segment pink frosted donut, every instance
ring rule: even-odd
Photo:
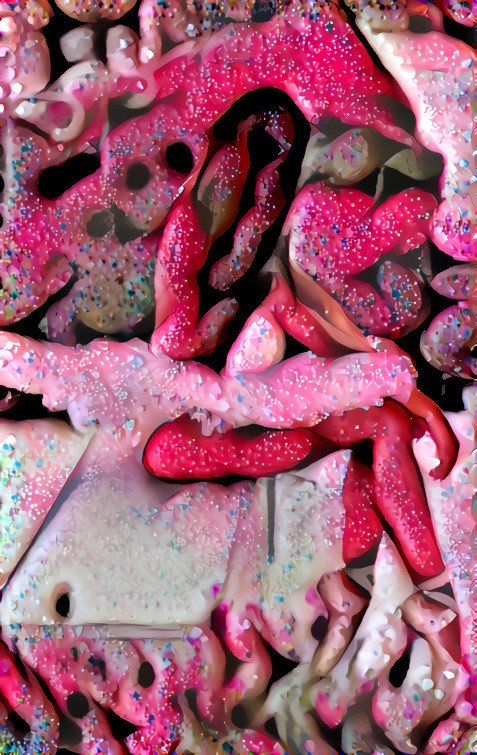
[[[477,361],[473,350],[477,343],[477,333],[476,310],[477,303],[476,270],[474,265],[457,265],[438,274],[431,282],[431,286],[442,295],[459,301],[455,305],[445,310],[435,317],[428,329],[421,337],[421,350],[426,359],[436,368],[464,378],[475,378],[477,374]]]
[[[356,189],[346,188],[335,189],[320,182],[305,186],[294,201],[285,224],[284,233],[289,234],[289,256],[291,265],[304,271],[330,293],[342,306],[350,318],[367,333],[384,334],[396,337],[415,327],[427,312],[422,293],[423,283],[413,271],[405,269],[392,260],[384,260],[376,274],[381,296],[370,284],[357,277],[367,268],[378,262],[383,254],[400,255],[424,243],[429,232],[429,217],[436,205],[434,198],[428,193],[413,189],[398,194],[374,209],[373,199]]]
[[[49,20],[49,13],[40,6],[41,10],[34,17],[37,25],[30,23],[26,13],[13,13],[0,6],[0,117],[9,112],[13,114],[15,105],[20,101],[37,95],[48,83],[50,72],[50,57],[48,47],[40,28]]]
[[[155,37],[140,43],[120,37],[119,46],[140,58],[139,79],[122,75],[129,57],[123,57],[113,77],[114,86],[98,100],[105,113],[108,96],[125,86],[137,96],[149,88],[150,62],[155,60],[157,103],[148,113],[117,127],[104,139],[101,149],[101,170],[82,180],[56,200],[39,198],[35,182],[44,166],[59,163],[102,132],[101,117],[96,124],[87,124],[77,146],[57,152],[35,135],[24,137],[26,150],[18,156],[22,168],[14,200],[15,210],[4,222],[0,243],[6,254],[26,258],[26,265],[15,263],[22,284],[4,287],[2,322],[9,323],[26,314],[64,284],[69,276],[68,265],[57,257],[64,254],[72,262],[83,248],[91,248],[91,263],[95,265],[97,249],[110,240],[119,221],[124,219],[131,234],[142,236],[162,225],[179,194],[190,192],[207,155],[209,129],[240,96],[261,86],[275,86],[292,94],[310,121],[325,111],[358,124],[373,124],[387,135],[412,144],[412,139],[394,124],[389,109],[376,99],[375,93],[388,91],[388,81],[377,72],[342,19],[329,8],[312,24],[302,25],[294,7],[274,17],[265,35],[252,25],[227,26],[212,35],[190,40],[191,54],[179,50],[157,67],[158,41]],[[73,98],[77,97],[83,109],[88,111],[98,99],[98,88],[105,87],[106,73],[98,62],[89,60],[86,86],[79,68],[74,75],[78,78],[78,92],[67,76],[61,85]],[[331,68],[342,71],[342,60],[350,60],[348,74],[324,77],[318,74],[319,66],[311,67],[297,55],[295,69],[281,65],[287,54],[293,56],[299,38],[317,59],[326,54]],[[7,166],[6,189],[9,194],[16,179],[13,167]],[[237,54],[238,47],[252,51],[245,68]],[[341,55],[345,29],[346,59]],[[334,32],[326,28],[328,15]],[[144,146],[144,133],[152,135]],[[330,32],[336,44],[327,43]],[[223,61],[233,61],[231,70]],[[38,114],[40,129],[43,109]],[[112,68],[113,64],[113,45],[110,49]],[[61,108],[60,118],[68,116]],[[341,93],[336,96],[337,80]]]
[[[428,329],[421,337],[421,350],[427,360],[441,371],[449,372],[464,378],[477,378],[477,358],[473,355],[472,350],[477,344],[477,308],[473,301],[465,302],[461,301],[439,314],[431,323]]]
[[[100,20],[117,20],[132,8],[135,4],[137,0],[117,0],[110,4],[104,0],[54,0],[59,9],[75,20],[86,23],[90,23]]]

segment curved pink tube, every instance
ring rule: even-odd
[[[283,231],[289,234],[289,251],[291,264],[306,272],[338,301],[352,320],[366,332],[397,337],[416,327],[427,313],[425,303],[422,297],[423,283],[413,271],[408,271],[394,261],[386,260],[378,270],[377,277],[380,295],[371,284],[356,277],[386,254],[401,255],[424,243],[429,233],[429,217],[437,204],[431,194],[414,189],[397,194],[376,208],[372,199],[362,192],[351,188],[335,188],[319,183],[305,186],[294,201]]]
[[[153,435],[146,447],[144,454],[144,464],[148,470],[157,476],[181,479],[194,478],[207,479],[232,474],[238,474],[253,478],[275,474],[280,471],[294,467],[306,458],[310,452],[321,445],[314,442],[313,434],[305,430],[280,431],[264,433],[252,438],[233,430],[223,433],[214,432],[211,436],[203,436],[200,432],[200,425],[182,416],[177,420],[161,426]],[[327,451],[324,443],[320,449],[322,456]]]
[[[337,443],[348,445],[367,438],[374,439],[373,459],[374,485],[377,506],[396,534],[402,551],[411,568],[416,571],[420,578],[438,574],[444,569],[428,507],[410,451],[411,432],[409,418],[403,408],[388,401],[382,408],[373,408],[346,413],[339,417],[330,417],[319,424],[316,429],[319,434]]]

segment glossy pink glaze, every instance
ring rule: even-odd
[[[6,324],[25,315],[65,283],[69,276],[67,260],[74,260],[87,244],[93,259],[104,252],[104,244],[115,229],[110,210],[113,205],[126,215],[139,235],[153,230],[164,221],[171,206],[181,192],[191,188],[205,157],[208,130],[238,97],[261,86],[275,86],[288,92],[311,120],[326,113],[357,124],[379,124],[384,133],[412,145],[412,139],[394,125],[389,110],[377,100],[377,92],[388,92],[388,82],[380,76],[344,21],[331,9],[325,9],[313,24],[305,24],[292,6],[288,11],[258,28],[247,26],[227,27],[210,37],[206,35],[189,42],[192,51],[181,55],[180,47],[164,58],[156,72],[156,91],[160,103],[148,113],[114,129],[101,144],[101,171],[81,181],[55,201],[41,199],[36,188],[36,180],[44,164],[57,164],[85,143],[87,131],[72,148],[51,151],[40,137],[19,139],[28,147],[20,156],[20,179],[7,182],[7,193],[14,192],[6,223],[0,234],[0,245],[12,252],[15,274],[24,276],[25,284],[5,289],[2,319]],[[91,65],[86,86],[72,96],[79,96],[83,112],[105,86],[106,96],[98,101],[106,113],[107,96],[114,96],[125,81],[106,74],[101,65]],[[165,156],[167,146],[178,141],[186,143],[192,150],[194,167],[189,175],[184,176],[168,169]],[[125,184],[127,169],[137,160],[149,166],[153,177],[144,188],[132,192]],[[93,215],[102,211],[110,229],[106,236],[96,240],[87,233],[86,226]],[[299,39],[307,56],[297,56],[294,69],[283,65]],[[147,149],[139,148],[143,133],[152,134]],[[90,138],[102,130],[101,116],[95,123]],[[29,264],[21,264],[16,251],[21,249]],[[324,77],[322,61],[328,58],[329,72]],[[223,60],[233,60],[231,68],[224,67]],[[53,259],[60,265],[61,275],[54,269]],[[153,195],[155,199],[153,208],[147,201]]]
[[[405,270],[387,257],[376,273],[381,296],[371,284],[355,278],[362,271],[378,262],[382,254],[399,256],[424,243],[429,234],[429,218],[436,206],[435,199],[429,194],[415,189],[400,193],[376,207],[371,197],[355,189],[347,188],[336,189],[320,183],[306,185],[293,204],[283,230],[289,235],[290,263],[305,271],[339,301],[350,318],[366,332],[396,337],[415,327],[427,312],[421,294],[423,283],[414,272]]]

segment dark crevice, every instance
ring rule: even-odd
[[[444,30],[447,35],[463,41],[467,44],[475,49],[477,46],[477,24],[470,27],[465,26],[459,23],[444,12],[443,17]]]
[[[419,15],[409,15],[409,30],[414,33],[425,33],[432,30],[432,26],[431,20],[428,17]]]
[[[275,718],[271,716],[264,724],[264,730],[269,736],[277,741],[280,739],[278,730]]]
[[[66,717],[62,717],[59,722],[58,737],[58,741],[59,745],[66,748],[75,747],[82,742],[82,732],[80,726],[74,721]]]
[[[361,191],[369,196],[373,198],[376,194],[377,182],[381,169],[378,167],[370,173],[370,174],[359,181],[353,183],[352,188]]]
[[[441,295],[428,286],[425,291],[430,303],[430,313],[420,326],[403,337],[395,339],[397,345],[412,357],[418,370],[417,387],[436,403],[444,411],[462,411],[463,407],[462,396],[462,390],[466,385],[470,385],[474,382],[438,370],[425,359],[420,350],[420,342],[422,334],[426,330],[437,315],[452,305],[453,301]],[[432,276],[453,265],[452,259],[439,250],[430,241],[431,255]]]
[[[104,710],[107,716],[109,724],[112,734],[115,739],[120,741],[125,739],[137,731],[137,727],[135,725],[119,716],[113,710]]]
[[[249,93],[236,102],[214,127],[214,136],[222,141],[231,141],[236,137],[239,123],[254,114],[287,112],[292,116],[294,132],[293,142],[283,162],[277,170],[285,197],[285,205],[277,220],[262,235],[255,258],[247,272],[225,292],[216,291],[208,283],[210,269],[217,260],[231,252],[235,230],[239,222],[254,204],[254,194],[256,178],[259,172],[273,161],[279,153],[278,143],[258,124],[248,133],[247,142],[251,166],[244,185],[239,209],[234,223],[212,246],[206,263],[198,275],[200,298],[200,313],[204,314],[212,305],[227,296],[232,296],[239,302],[239,311],[229,323],[223,340],[211,355],[196,359],[218,372],[224,365],[230,346],[237,337],[251,313],[262,303],[269,290],[272,277],[257,276],[276,247],[288,210],[295,196],[295,191],[303,157],[310,131],[309,124],[299,109],[287,94],[275,88],[265,88]],[[299,353],[305,349],[300,345],[295,353]]]
[[[218,736],[218,732],[212,729],[210,725],[203,718],[199,710],[197,702],[197,690],[193,688],[185,690],[184,695],[191,712],[195,717],[197,721],[208,735],[211,736],[213,741],[217,741]]]
[[[270,21],[276,13],[275,7],[271,4],[266,5],[258,0],[256,0],[251,10],[251,19],[252,23],[264,23]]]
[[[10,711],[8,714],[7,719],[11,724],[17,732],[27,733],[31,731],[29,724],[17,713],[14,711]]]
[[[397,659],[390,669],[388,674],[388,678],[391,685],[396,688],[400,688],[405,680],[410,664],[410,654],[409,649],[406,648],[402,655]]]
[[[352,445],[353,459],[359,462],[365,466],[369,469],[373,470],[373,450],[374,448],[372,439],[367,439]]]
[[[418,724],[413,730],[409,740],[418,748],[418,751],[423,751],[431,740],[438,727],[443,721],[447,721],[449,718],[449,712],[447,709],[443,714],[429,724],[423,723]],[[463,755],[477,755],[476,751],[464,749]],[[464,722],[459,723],[459,729],[462,733],[467,727],[467,724]],[[455,737],[458,732],[454,732]]]
[[[387,75],[387,71],[376,52],[369,46],[365,37],[357,25],[355,12],[348,6],[344,0],[338,0],[338,4],[340,9],[345,15],[354,33],[365,49],[374,64],[379,70]]]
[[[20,393],[17,401],[8,409],[0,413],[1,420],[13,420],[17,421],[39,419],[50,419],[61,420],[65,422],[71,427],[71,422],[67,411],[58,411],[52,412],[42,404],[43,396],[38,394],[30,394]]]
[[[94,22],[94,32],[95,32],[93,45],[93,49],[96,59],[105,65],[107,64],[107,55],[106,51],[107,47],[106,43],[107,33],[111,26],[111,22],[104,20],[98,20]]]
[[[73,65],[64,56],[61,50],[60,42],[61,37],[68,32],[83,25],[54,6],[54,14],[47,25],[42,30],[50,50],[51,64],[50,84],[54,82]],[[109,29],[117,25],[125,25],[139,35],[139,26],[138,7],[136,6],[115,21],[99,20],[94,22],[95,35],[94,48],[95,55],[102,63],[106,63],[106,36]]]
[[[345,574],[346,573],[351,570],[370,568],[374,567],[379,547],[379,544],[375,544],[365,552],[353,559],[348,562],[344,570]]]
[[[387,200],[395,196],[399,193],[417,186],[420,190],[426,191],[433,195],[438,200],[440,195],[439,188],[439,182],[440,174],[430,178],[422,180],[415,179],[389,166],[385,166],[383,172],[383,189],[379,197],[379,204],[383,204]],[[359,189],[361,181],[354,186]]]
[[[326,742],[338,752],[341,753],[342,731],[343,726],[340,724],[333,728],[326,725],[320,717],[320,704],[317,700],[316,709],[308,711],[308,715],[313,719],[321,735]]]
[[[148,113],[154,105],[154,102],[151,103],[141,108],[133,108],[127,107],[127,102],[132,98],[133,94],[130,93],[111,99],[108,104],[108,125],[110,133],[115,128],[120,125]]]
[[[272,685],[293,671],[299,664],[291,658],[288,658],[282,655],[277,651],[262,637],[261,640],[269,655],[272,667],[272,672],[267,685],[267,693],[272,686]],[[289,654],[294,653],[292,649]]]
[[[234,676],[242,663],[229,649],[224,639],[223,640],[226,630],[226,623],[225,619],[226,615],[226,611],[219,606],[212,613],[210,621],[211,628],[215,636],[219,642],[225,657],[224,684],[227,684]]]
[[[49,199],[56,199],[83,179],[97,171],[100,167],[101,163],[99,153],[82,153],[71,156],[59,165],[53,165],[44,169],[40,174],[38,180],[38,189],[40,196]]]
[[[14,662],[17,670],[18,670],[22,677],[25,682],[29,682],[27,670],[19,654],[15,653],[13,656]]]
[[[92,654],[88,659],[88,663],[93,669],[93,674],[99,674],[101,677],[101,681],[105,682],[107,678],[106,671],[106,664],[103,658],[96,658]]]
[[[455,596],[453,588],[450,582],[447,582],[447,583],[434,589],[437,594],[441,593],[450,597],[455,600]]]
[[[47,43],[50,54],[51,67],[50,78],[50,84],[54,82],[73,65],[65,58],[61,50],[60,44],[60,40],[63,35],[72,30],[83,25],[67,15],[55,7],[53,16],[47,25],[41,29]]]

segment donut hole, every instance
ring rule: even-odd
[[[329,618],[322,614],[321,614],[315,620],[311,627],[311,633],[314,639],[320,642],[324,637],[328,628]]]
[[[107,210],[100,210],[102,211],[95,212],[88,221],[86,225],[87,234],[94,238],[101,238],[109,233],[114,228],[114,216]]]
[[[66,704],[69,715],[74,718],[78,718],[80,719],[85,717],[89,711],[89,704],[87,699],[83,693],[79,692],[74,692],[69,694],[66,700]]]
[[[63,619],[72,617],[72,604],[70,591],[67,585],[64,584],[59,586],[55,592],[56,596],[54,603],[54,608],[57,616]]]
[[[167,165],[173,171],[183,174],[188,174],[192,170],[194,162],[192,151],[188,145],[183,142],[177,142],[167,146],[165,158]]]
[[[154,683],[155,679],[155,674],[152,664],[144,660],[141,664],[138,671],[138,685],[144,688],[148,688]]]
[[[231,720],[234,725],[238,728],[242,729],[246,729],[249,724],[249,717],[246,710],[244,706],[240,704],[236,704],[233,708],[231,712]]]
[[[128,168],[126,178],[126,184],[129,189],[136,191],[145,187],[149,182],[152,175],[147,165],[143,163],[134,163]]]

